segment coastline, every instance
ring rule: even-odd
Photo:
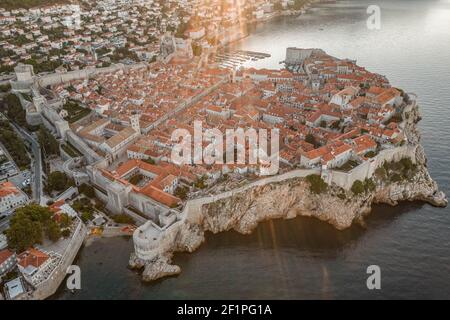
[[[310,7],[312,5],[317,3],[326,2],[326,0],[310,0],[303,5],[302,9],[296,10],[284,10],[275,12],[268,17],[257,19],[255,18],[246,22],[245,26],[245,30],[238,29],[239,34],[234,33],[234,36],[232,40],[228,41],[217,46],[217,49],[225,49],[230,46],[237,42],[246,38],[252,33],[248,31],[250,26],[255,26],[258,24],[262,24],[273,20],[277,18],[284,17],[288,17],[297,16],[297,17],[305,13]],[[229,29],[223,32],[228,34]]]
[[[387,204],[395,207],[400,201],[422,201],[434,206],[445,207],[448,203],[444,193],[439,188],[428,172],[426,163],[427,161],[416,125],[421,120],[417,104],[415,102],[406,107],[403,114],[405,130],[408,140],[414,151],[412,156],[417,168],[414,176],[409,181],[393,182],[377,181],[375,190],[355,196],[348,190],[333,184],[329,186],[327,192],[322,194],[313,194],[305,178],[306,172],[280,178],[268,183],[258,183],[240,188],[222,196],[214,196],[210,199],[196,199],[188,202],[182,214],[181,220],[170,226],[151,249],[151,255],[145,260],[139,259],[134,251],[130,256],[129,267],[133,269],[144,269],[142,275],[143,281],[151,281],[164,277],[179,274],[182,268],[172,264],[173,254],[177,252],[194,252],[205,240],[205,232],[209,231],[215,234],[233,229],[241,234],[250,234],[260,222],[278,218],[289,219],[299,216],[313,217],[330,224],[340,231],[348,228],[354,223],[364,225],[364,218],[371,213],[373,204]],[[135,248],[140,244],[140,229],[146,229],[146,224],[136,230],[133,236]]]
[[[404,201],[395,206],[374,203],[372,210],[365,218],[354,222],[351,228],[339,232],[329,224],[311,218],[277,219],[258,224],[258,228],[249,235],[243,235],[233,230],[218,234],[206,233],[205,240],[194,254],[176,253],[173,261],[183,269],[179,277],[168,277],[148,284],[141,280],[141,271],[131,271],[126,268],[133,243],[131,239],[96,239],[94,246],[82,251],[78,262],[83,269],[83,280],[90,285],[77,294],[70,293],[62,285],[58,299],[97,299],[102,297],[125,299],[171,299],[208,299],[213,296],[222,299],[261,299],[274,297],[288,299],[334,298],[338,299],[373,298],[427,299],[447,297],[448,280],[442,271],[449,263],[449,244],[443,240],[448,233],[449,209],[435,208],[418,200],[412,202]],[[392,33],[398,41],[395,51],[406,52],[411,49],[410,60],[418,62],[408,67],[409,59],[400,59],[390,50],[389,41],[379,36],[380,32],[355,31],[358,39],[365,39],[372,34],[379,46],[371,51],[363,46],[366,40],[356,40],[346,49],[340,49],[340,44],[334,44],[326,32],[319,32],[320,22],[314,22],[303,28],[308,47],[320,47],[322,43],[330,41],[329,49],[341,57],[354,57],[353,52],[371,70],[385,74],[395,84],[418,93],[421,113],[425,116],[418,127],[422,133],[422,143],[426,151],[428,171],[447,194],[450,178],[445,169],[448,165],[447,153],[449,145],[445,137],[448,132],[445,122],[449,97],[445,90],[446,76],[440,75],[440,65],[449,59],[440,59],[436,49],[445,49],[444,40],[435,36],[420,44],[403,44],[414,32],[414,23],[405,24],[409,32],[394,27]],[[375,263],[388,268],[389,274],[383,281],[383,289],[378,294],[373,291],[359,290],[361,284],[365,284],[365,266]],[[284,31],[283,40],[287,43],[294,43],[288,33],[295,34],[300,30],[285,26],[275,19],[276,26],[263,30],[256,41],[249,36],[251,50],[261,51],[271,31]],[[342,31],[342,21],[358,23],[360,18],[348,13],[335,13],[327,7],[318,13],[330,13],[330,23],[326,30],[335,35]],[[434,6],[428,5],[396,17],[389,6],[384,9],[393,17],[385,22],[417,15],[417,23],[421,22],[421,13]],[[282,57],[275,52],[275,62],[267,64],[269,68],[276,68]],[[97,267],[102,264],[109,275],[98,274]],[[360,10],[362,1],[348,6]],[[412,287],[410,279],[422,279]],[[430,43],[435,39],[440,39],[440,45]],[[248,47],[245,38],[242,43],[243,48]],[[358,225],[366,222],[364,229]],[[431,53],[424,47],[434,49]],[[334,41],[343,42],[339,37]]]

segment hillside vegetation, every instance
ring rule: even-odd
[[[35,7],[51,5],[58,4],[69,3],[72,1],[66,0],[1,0],[0,3],[0,8],[4,8],[8,10],[24,8],[27,9]]]

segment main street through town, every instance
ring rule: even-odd
[[[32,194],[33,200],[37,203],[41,203],[43,185],[42,178],[42,164],[41,149],[39,144],[36,139],[22,128],[13,122],[11,123],[19,134],[21,135],[23,139],[29,142],[33,155],[34,161],[33,159],[32,166],[33,175]]]

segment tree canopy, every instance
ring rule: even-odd
[[[44,149],[45,153],[47,156],[52,155],[59,155],[59,143],[56,139],[45,127],[45,126],[41,125],[37,133],[40,146]]]
[[[29,204],[16,210],[10,221],[10,227],[6,232],[9,246],[15,249],[19,252],[23,251],[36,244],[41,244],[45,237],[53,241],[59,240],[61,236],[61,231],[60,226],[53,218],[53,214],[48,207],[43,207],[36,204]]]
[[[320,147],[320,143],[318,142],[313,134],[307,134],[305,138],[305,141],[311,144],[316,148]]]
[[[306,180],[310,183],[310,191],[316,194],[318,194],[322,193],[326,191],[328,186],[326,182],[322,179],[320,175],[313,174],[306,176]]]
[[[2,0],[0,6],[1,7],[7,9],[7,10],[24,8],[27,9],[35,7],[42,6],[58,4],[69,3],[69,1],[65,0],[19,0],[21,1],[15,0]]]
[[[50,173],[47,178],[46,188],[46,192],[51,193],[49,192],[56,191],[63,191],[73,185],[73,181],[67,177],[65,173],[59,171],[55,171],[51,173]]]
[[[0,121],[0,141],[5,147],[8,151],[14,160],[17,165],[22,169],[28,167],[30,163],[30,157],[29,157],[23,140],[18,137],[16,133],[11,126],[7,121]]]

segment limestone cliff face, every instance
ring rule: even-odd
[[[226,199],[207,205],[203,207],[203,219],[200,224],[202,230],[215,233],[233,229],[242,233],[250,233],[261,221],[278,218],[292,218],[298,216],[314,217],[331,224],[341,230],[349,227],[355,222],[361,222],[363,217],[369,213],[373,203],[383,203],[395,205],[400,201],[412,201],[416,200],[425,201],[436,206],[446,206],[447,202],[443,193],[438,191],[437,184],[432,180],[424,166],[420,166],[412,180],[386,184],[379,183],[375,191],[356,196],[350,191],[345,191],[338,187],[329,187],[327,193],[315,194],[310,191],[309,183],[304,179],[293,179],[280,183],[270,184],[254,188]]]
[[[199,220],[194,221],[187,219],[181,221],[167,232],[161,241],[161,253],[157,255],[150,261],[140,261],[132,255],[130,262],[130,266],[138,268],[145,267],[142,278],[146,281],[151,281],[165,276],[178,274],[182,271],[178,266],[170,264],[173,252],[192,252],[198,248],[204,240],[204,233],[208,231],[216,233],[233,229],[241,233],[250,233],[262,221],[279,218],[293,218],[297,216],[303,216],[314,217],[331,224],[341,230],[349,227],[354,223],[362,222],[365,215],[370,214],[372,203],[386,203],[394,206],[400,201],[411,201],[416,200],[425,201],[437,206],[445,206],[447,202],[444,194],[438,191],[436,183],[431,179],[425,167],[420,167],[416,175],[408,182],[404,182],[378,186],[376,191],[357,196],[338,187],[329,187],[327,193],[315,194],[310,191],[309,183],[304,179],[296,178],[277,183],[256,187],[228,198],[203,206],[202,213]]]
[[[189,218],[189,211],[185,218],[169,228],[160,243],[160,250],[151,261],[141,261],[132,255],[130,259],[130,267],[145,267],[143,279],[149,281],[168,275],[178,274],[181,270],[178,266],[170,265],[173,252],[191,252],[197,249],[204,240],[204,233],[208,231],[216,233],[233,229],[241,233],[250,233],[260,222],[271,219],[282,218],[289,219],[298,216],[314,217],[331,224],[340,230],[350,227],[355,222],[362,223],[365,215],[369,214],[373,203],[384,203],[392,205],[397,205],[399,201],[425,201],[436,206],[447,206],[447,200],[430,176],[426,167],[426,159],[423,148],[419,143],[420,136],[415,126],[419,118],[418,109],[413,107],[409,112],[405,126],[405,132],[411,144],[417,145],[415,157],[415,162],[417,166],[414,176],[408,180],[393,183],[388,181],[376,180],[376,190],[357,195],[336,186],[329,186],[326,192],[319,194],[311,193],[309,183],[303,178],[294,178],[274,183],[254,187],[226,198],[202,206],[201,213]]]
[[[281,218],[292,218],[298,216],[311,216],[332,224],[340,230],[350,226],[355,218],[368,209],[362,202],[338,198],[339,188],[330,188],[328,192],[320,194],[315,194],[310,191],[309,183],[304,179],[295,178],[284,182],[257,187],[229,198],[207,205],[203,206],[203,220],[202,225],[204,229],[215,233],[232,229],[242,233],[249,233],[256,227],[259,222],[270,219]]]

